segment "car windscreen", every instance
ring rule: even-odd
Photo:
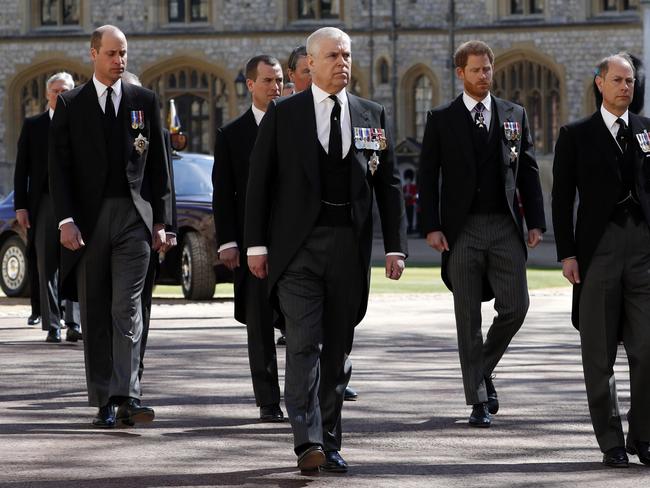
[[[211,174],[213,161],[210,157],[200,158],[193,158],[182,155],[180,159],[174,159],[174,175],[175,191],[177,196],[204,195],[211,197],[213,191],[212,187]]]

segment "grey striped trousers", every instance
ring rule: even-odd
[[[471,214],[450,253],[448,264],[448,273],[453,289],[454,303],[459,351],[466,402],[470,405],[487,401],[484,378],[491,374],[525,319],[529,304],[526,274],[526,256],[518,230],[511,216],[507,214]],[[496,314],[484,340],[482,332],[481,300],[484,276],[489,283],[495,295],[494,307]]]

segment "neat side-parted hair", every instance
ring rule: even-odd
[[[470,40],[460,45],[457,49],[454,55],[454,62],[456,67],[462,69],[466,67],[470,55],[479,55],[477,56],[487,55],[491,64],[494,65],[494,54],[490,47],[485,42],[477,40]]]
[[[270,66],[280,65],[279,59],[269,55],[263,54],[252,57],[246,64],[245,70],[245,74],[246,78],[255,81],[258,75],[258,66],[260,62],[262,62]]]
[[[306,46],[302,45],[295,48],[291,53],[288,60],[288,68],[295,72],[297,64],[301,57],[306,57],[307,53]]]
[[[75,87],[74,79],[69,73],[61,71],[49,77],[46,83],[46,89],[50,90],[49,89],[52,83],[60,80],[65,82],[66,87],[70,90]]]
[[[340,29],[333,27],[324,27],[315,31],[307,38],[306,45],[306,50],[308,54],[313,56],[317,55],[320,49],[320,42],[324,39],[329,39],[344,40],[351,45],[351,40],[348,34]]]

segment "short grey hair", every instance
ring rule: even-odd
[[[324,39],[346,40],[351,46],[351,40],[348,34],[340,29],[333,27],[324,27],[315,31],[307,38],[306,45],[307,54],[314,56],[320,51],[320,42]]]
[[[46,89],[49,90],[51,84],[57,81],[64,81],[66,87],[70,90],[74,88],[75,84],[74,80],[71,74],[63,71],[54,74],[47,79],[46,84]]]
[[[138,76],[133,73],[129,71],[124,71],[122,74],[122,81],[123,81],[129,84],[138,86],[142,86],[142,84]]]

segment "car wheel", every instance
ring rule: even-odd
[[[203,300],[210,299],[214,296],[216,280],[210,253],[204,240],[195,232],[189,232],[184,236],[181,252],[180,266],[181,268],[181,286],[185,298],[192,300]]]
[[[21,238],[17,236],[12,236],[6,240],[0,249],[0,263],[1,267],[0,286],[7,297],[13,297],[26,296],[29,291],[29,282],[27,270],[27,266],[26,247]]]

